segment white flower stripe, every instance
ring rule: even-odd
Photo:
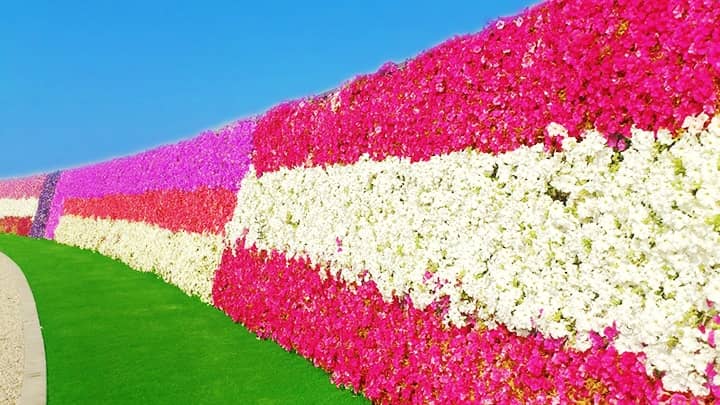
[[[631,146],[625,152],[614,152],[599,133],[589,130],[578,144],[573,138],[564,139],[563,151],[549,156],[540,145],[496,156],[470,151],[454,153],[415,163],[393,157],[379,163],[366,158],[353,165],[294,169],[268,173],[258,178],[252,170],[242,182],[233,219],[225,228],[229,243],[245,236],[246,244],[307,257],[316,262],[328,264],[343,280],[359,283],[374,280],[385,299],[408,295],[420,309],[446,295],[451,300],[447,321],[461,326],[469,315],[490,326],[500,323],[521,334],[535,329],[550,337],[566,337],[578,349],[588,348],[588,333],[616,324],[619,334],[614,344],[621,351],[646,352],[648,373],[661,372],[667,390],[707,394],[706,365],[718,362],[720,352],[708,342],[717,309],[706,301],[720,302],[720,118],[716,116],[704,130],[708,116],[688,117],[683,135],[674,140],[668,132],[652,133],[634,129]]]
[[[122,261],[132,268],[147,272],[154,272],[189,295],[195,295],[208,304],[212,304],[212,284],[214,273],[219,265],[223,248],[223,241],[221,235],[201,234],[182,231],[175,233],[157,226],[139,222],[78,217],[66,214],[61,219],[55,234],[55,240],[61,243],[97,251],[102,254]]]
[[[38,206],[38,198],[24,198],[20,199],[0,198],[0,218],[5,217],[34,217]]]

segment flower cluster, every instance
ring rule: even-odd
[[[388,64],[375,73],[354,79],[331,94],[281,104],[259,118],[252,161],[259,175],[279,168],[356,162],[364,153],[379,161],[388,156],[410,157],[413,161],[470,147],[483,151],[499,152],[543,142],[549,149],[557,147],[557,140],[544,130],[550,122],[560,123],[575,137],[587,128],[596,128],[621,148],[631,126],[648,130],[679,129],[685,116],[704,112],[713,116],[720,100],[720,14],[713,0],[663,0],[644,2],[625,0],[549,0],[517,16],[501,20],[481,33],[457,37],[425,52],[401,66]]]
[[[250,120],[239,122],[213,132],[206,132],[195,138],[172,145],[162,147],[137,155],[63,172],[56,186],[45,234],[62,243],[93,250],[120,260],[138,270],[154,272],[190,295],[198,295],[205,303],[210,303],[212,280],[221,258],[224,226],[231,216],[235,205],[237,187],[249,164],[254,122]]]
[[[45,175],[38,175],[29,177],[14,179],[0,181],[0,198],[19,199],[32,197],[36,198],[40,195],[45,178]]]
[[[0,233],[7,233],[14,234],[22,236],[26,236],[29,234],[32,223],[32,217],[18,217],[6,216],[4,217],[0,217]]]
[[[64,211],[54,235],[58,242],[96,251],[124,262],[135,269],[156,273],[188,294],[199,296],[205,303],[211,303],[211,289],[214,272],[219,264],[223,246],[223,226],[231,217],[236,201],[235,193],[227,189],[212,189],[201,187],[193,191],[162,190],[133,195],[118,194],[92,198],[67,198],[64,203]]]
[[[55,191],[58,182],[60,177],[61,171],[56,171],[47,175],[43,183],[42,189],[39,196],[38,208],[33,221],[29,236],[36,238],[41,238],[45,235],[45,230],[49,214],[51,204]]]
[[[46,230],[46,237],[53,238],[55,228],[63,211],[63,204],[66,199],[74,197],[86,198],[99,197],[116,194],[132,195],[157,190],[170,190],[191,191],[201,187],[210,188],[222,188],[234,191],[247,170],[252,144],[252,132],[255,126],[254,120],[245,120],[230,125],[217,131],[208,131],[193,139],[155,149],[136,155],[117,159],[80,168],[64,171],[58,183],[51,207]]]
[[[136,195],[118,194],[92,198],[70,198],[65,201],[63,215],[69,215],[109,219],[121,219],[133,222],[141,222],[155,225],[174,232],[182,231],[218,234],[222,233],[225,225],[231,217],[235,206],[236,196],[233,191],[226,189],[213,189],[201,187],[193,191],[166,190],[152,191]]]
[[[22,178],[0,181],[0,233],[11,233],[26,236],[29,234],[32,223],[37,210],[38,202],[38,198],[45,176],[40,175]]]
[[[32,219],[37,210],[38,202],[38,198],[22,198],[18,199],[0,198],[0,217],[28,217]]]
[[[407,296],[420,310],[433,302],[449,301],[445,320],[461,327],[469,319],[490,328],[500,323],[518,334],[536,330],[555,338],[567,337],[578,350],[590,347],[590,334],[615,324],[620,332],[614,344],[622,351],[646,353],[648,373],[661,372],[666,389],[707,395],[707,365],[720,365],[720,352],[710,340],[713,331],[701,331],[715,310],[708,302],[720,302],[720,215],[717,201],[720,191],[720,116],[714,118],[706,130],[707,115],[685,120],[686,134],[674,140],[667,131],[659,132],[657,143],[652,132],[633,130],[632,144],[623,152],[612,151],[597,131],[587,131],[579,144],[575,138],[565,138],[562,152],[547,155],[540,144],[497,155],[468,151],[433,157],[427,161],[411,163],[409,159],[389,158],[380,163],[363,157],[357,164],[276,171],[256,178],[252,172],[243,180],[234,217],[227,227],[227,238],[231,241],[244,237],[249,245],[329,264],[336,276],[350,283],[374,282],[386,302]]]
[[[441,320],[447,306],[440,301],[420,310],[404,299],[385,301],[372,282],[356,285],[340,281],[321,267],[303,258],[291,258],[282,253],[242,247],[247,244],[242,239],[236,248],[226,250],[213,287],[213,297],[216,305],[260,337],[273,339],[286,349],[295,351],[330,373],[335,384],[352,388],[378,403],[495,403],[499,404],[598,403],[658,403],[662,401],[688,403],[709,398],[694,398],[688,394],[668,394],[659,382],[646,375],[641,354],[620,353],[611,345],[616,332],[612,327],[604,331],[605,337],[592,333],[590,347],[582,352],[567,347],[563,339],[550,338],[534,332],[521,337],[502,326],[486,330],[480,323],[461,327],[447,326]]]
[[[138,222],[79,217],[65,214],[61,219],[55,233],[55,238],[57,242],[95,251],[107,256],[120,260],[136,270],[156,273],[169,283],[175,285],[189,295],[198,296],[203,302],[211,303],[211,291],[215,271],[219,265],[223,248],[223,239],[221,235],[201,234],[181,231],[175,232],[154,225]]]

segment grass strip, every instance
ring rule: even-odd
[[[179,289],[162,281],[152,274],[134,271],[124,264],[96,253],[52,242],[2,234],[0,238],[0,250],[16,262],[26,275],[36,301],[46,350],[49,404],[129,404],[336,404],[367,403],[367,399],[331,385],[327,374],[296,354],[287,352],[272,342],[260,340],[219,311],[183,294]]]

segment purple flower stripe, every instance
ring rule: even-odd
[[[39,199],[38,208],[28,236],[35,238],[41,238],[44,234],[50,210],[51,203],[54,195],[57,184],[61,175],[61,171],[57,171],[48,175],[45,179]]]
[[[190,191],[202,186],[223,188],[236,191],[240,181],[248,170],[253,143],[252,136],[255,126],[255,121],[251,119],[236,122],[216,131],[207,131],[196,137],[176,144],[164,146],[135,155],[65,171],[61,175],[50,209],[45,232],[46,237],[52,239],[62,211],[63,202],[68,198],[77,197],[83,198],[98,197],[114,194],[140,194],[148,191],[168,189]]]

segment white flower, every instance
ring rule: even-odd
[[[720,353],[692,334],[698,320],[686,314],[705,311],[705,298],[720,302],[720,275],[714,270],[720,266],[720,208],[715,201],[720,194],[720,123],[716,116],[705,130],[706,115],[686,119],[687,133],[675,141],[666,130],[656,134],[634,128],[631,146],[618,157],[598,131],[587,131],[578,143],[560,124],[548,124],[548,134],[563,136],[563,152],[547,155],[540,144],[496,156],[470,151],[453,153],[414,163],[400,157],[374,162],[366,156],[354,165],[282,170],[257,178],[252,171],[242,182],[233,219],[226,228],[229,243],[249,229],[246,240],[262,249],[278,249],[336,267],[344,281],[375,281],[384,299],[408,295],[419,309],[446,296],[451,300],[446,322],[459,325],[471,314],[490,327],[500,322],[516,333],[524,333],[533,325],[546,336],[570,338],[577,348],[588,348],[587,333],[616,324],[620,332],[615,344],[620,350],[647,353],[647,372],[664,371],[670,388],[702,393],[704,380],[700,364],[720,360]],[[338,251],[336,240],[342,238],[342,252]]]
[[[716,139],[720,136],[720,115],[715,115],[710,122],[707,129],[710,135]]]
[[[566,128],[560,124],[553,122],[551,122],[551,123],[547,125],[546,129],[548,133],[551,137],[559,136],[563,138],[567,138],[569,136],[568,132]]]
[[[132,268],[147,272],[154,272],[189,295],[195,295],[208,304],[212,304],[212,285],[214,273],[219,266],[223,248],[222,236],[193,233],[183,231],[175,232],[145,223],[120,220],[85,218],[65,214],[61,218],[54,237],[57,242],[92,250],[122,261]]]
[[[38,205],[38,198],[22,198],[18,199],[4,198],[0,198],[0,218],[5,217],[34,217],[36,213]]]
[[[657,132],[657,141],[662,145],[670,145],[675,142],[674,141],[672,134],[669,130],[666,129],[662,129]]]
[[[683,122],[682,127],[688,130],[688,132],[695,134],[701,131],[709,118],[708,114],[702,113],[696,116],[687,116]]]

